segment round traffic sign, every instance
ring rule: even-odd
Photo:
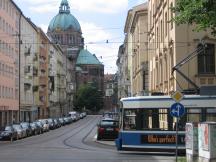
[[[180,117],[184,115],[185,111],[185,110],[184,106],[180,103],[174,103],[171,107],[171,111],[170,112],[171,116],[178,117]]]

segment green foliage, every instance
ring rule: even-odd
[[[75,97],[74,102],[75,109],[80,111],[84,109],[84,108],[93,111],[99,111],[103,106],[103,96],[102,92],[99,91],[95,86],[89,85],[82,85],[78,90]]]
[[[177,1],[176,7],[173,7],[172,9],[176,14],[175,18],[174,16],[174,21],[178,24],[186,24],[184,23],[192,24],[196,24],[195,30],[198,31],[202,30],[211,29],[213,35],[216,35],[216,1],[214,0],[177,0],[176,3]]]

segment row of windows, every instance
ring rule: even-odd
[[[6,37],[6,34],[13,36],[10,34],[15,34],[16,33],[13,27],[8,23],[6,22],[8,21],[4,20],[1,16],[0,19],[0,29],[4,31],[5,33],[4,37]]]
[[[0,98],[11,99],[13,99],[15,95],[15,92],[13,88],[5,87],[0,85]]]
[[[198,74],[215,74],[215,44],[213,44],[207,43],[207,47],[206,50],[199,54],[197,58]],[[158,85],[164,81],[168,81],[167,80],[171,75],[171,70],[174,65],[173,54],[173,52],[171,48],[170,51],[169,57],[164,57],[164,59],[160,59],[160,60],[156,62],[156,72],[154,77],[155,77],[156,84]]]
[[[14,68],[12,66],[8,66],[8,65],[1,62],[0,63],[0,77],[1,75],[13,78],[14,72]]]
[[[124,110],[123,129],[126,130],[175,130],[176,123],[176,119],[170,116],[170,110],[168,109],[141,109],[137,110]],[[179,127],[180,131],[185,129],[185,124],[188,122],[199,122],[212,121],[216,121],[216,109],[214,108],[187,108],[185,114],[179,121]]]
[[[10,44],[3,42],[5,41],[0,40],[0,52],[4,53],[5,55],[11,57],[12,59],[14,55],[15,57],[16,52],[14,48],[9,45]]]
[[[169,55],[166,55],[166,57],[164,57],[158,60],[155,60],[156,67],[155,70],[153,77],[153,83],[154,81],[157,85],[164,82],[164,81],[168,81],[168,80],[171,76],[171,72],[174,65],[173,50],[171,47],[169,50]]]
[[[62,44],[75,44],[82,43],[80,38],[73,35],[66,35],[65,37],[62,35],[55,35],[53,36],[55,41]]]
[[[169,8],[168,9],[168,13],[167,11],[163,13],[161,14],[163,14],[162,19],[158,20],[158,26],[156,28],[156,32],[155,30],[156,36],[155,34],[156,38],[156,46],[158,49],[160,42],[163,42],[164,38],[167,36],[169,28],[170,27],[170,29],[173,29],[173,21],[171,21],[173,18],[173,14],[170,8],[174,7],[173,6],[173,3],[171,3]],[[154,14],[155,14],[156,10],[154,10],[154,3],[153,6],[153,15],[152,14],[151,9],[150,12],[150,17],[149,15],[150,23],[150,27],[153,27],[154,25],[155,20],[155,16],[153,16]],[[169,25],[170,23],[170,26]]]

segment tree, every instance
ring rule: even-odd
[[[82,85],[78,90],[75,96],[74,103],[75,109],[80,111],[84,109],[84,108],[93,111],[99,111],[103,106],[103,96],[102,92],[98,90],[99,89],[91,85]]]
[[[177,0],[177,2],[176,6],[172,8],[173,12],[177,13],[173,20],[178,24],[186,24],[184,23],[192,24],[196,24],[195,30],[198,31],[209,29],[211,29],[213,35],[216,35],[216,1],[214,0]]]

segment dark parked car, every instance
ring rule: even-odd
[[[26,132],[27,136],[31,136],[33,133],[32,129],[31,128],[30,123],[26,122],[24,122],[20,123],[20,124],[25,131],[26,129]]]
[[[12,127],[16,130],[18,135],[18,139],[24,138],[27,137],[27,133],[25,129],[24,130],[20,124],[13,124]]]
[[[3,131],[0,132],[0,140],[12,140],[16,139],[17,140],[18,139],[18,135],[16,130],[11,126],[6,126]]]
[[[62,126],[64,126],[66,124],[64,119],[63,118],[59,118],[59,120]]]
[[[49,125],[49,129],[54,130],[52,129],[56,129],[55,123],[53,119],[49,118],[50,119],[47,119]]]
[[[40,127],[36,124],[38,123],[32,122],[34,123],[30,123],[30,126],[32,130],[32,135],[37,135],[41,133]]]
[[[42,122],[38,121],[34,122],[34,124],[35,122],[38,127],[40,131],[40,135],[42,133],[44,133],[44,128]]]
[[[118,137],[119,127],[119,122],[116,120],[109,118],[105,118],[101,119],[101,120],[98,125],[97,134],[97,140],[106,139],[116,139]]]

